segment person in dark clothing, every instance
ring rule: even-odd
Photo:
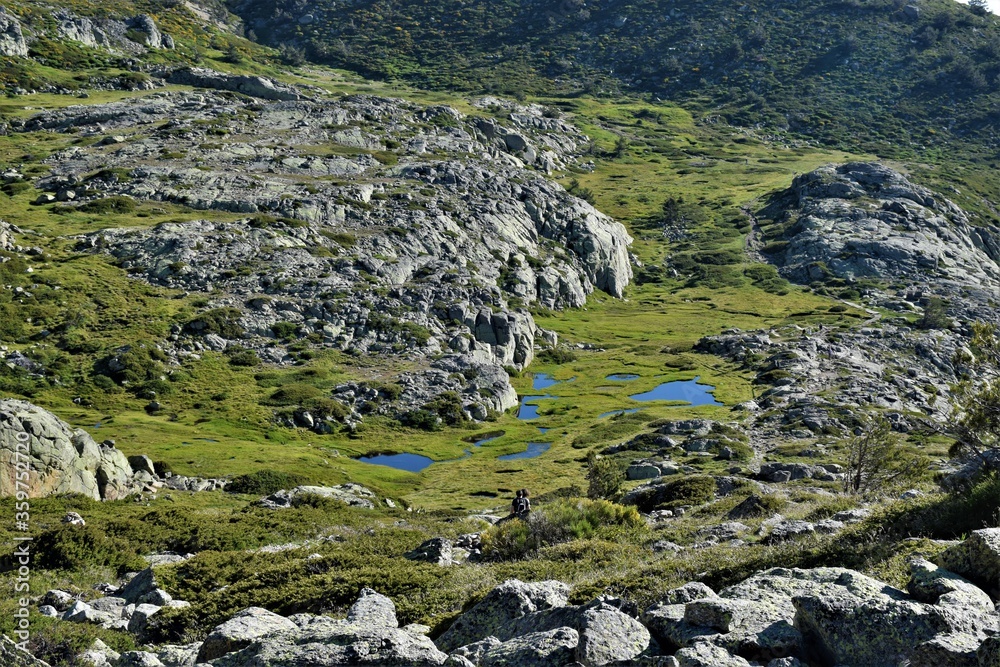
[[[516,492],[516,496],[512,503],[511,514],[524,519],[531,510],[529,495],[530,495],[527,489],[521,489]]]

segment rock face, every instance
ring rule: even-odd
[[[169,79],[210,88],[210,92],[153,94],[144,98],[38,114],[17,127],[21,130],[104,132],[139,128],[127,141],[76,147],[52,158],[53,174],[37,182],[41,189],[174,202],[198,209],[223,210],[246,215],[232,222],[185,221],[144,229],[108,229],[81,239],[80,249],[108,254],[149,283],[211,295],[211,307],[237,308],[237,326],[222,336],[195,322],[175,332],[171,354],[227,349],[234,344],[253,349],[263,360],[285,364],[292,361],[277,331],[294,331],[297,339],[358,354],[401,357],[413,369],[398,378],[403,392],[394,398],[353,387],[332,396],[351,412],[340,420],[354,424],[369,412],[389,412],[401,419],[443,393],[454,392],[464,414],[476,420],[513,407],[518,399],[503,368],[522,369],[532,362],[538,330],[526,306],[580,307],[595,288],[620,297],[632,276],[628,249],[631,239],[623,227],[538,172],[575,161],[587,138],[565,122],[525,108],[504,120],[467,117],[448,107],[422,107],[402,100],[357,96],[334,100],[303,100],[298,92],[261,79],[200,70],[178,70]],[[323,432],[332,416],[302,413],[288,424]],[[258,97],[252,101],[226,91],[234,90]],[[274,146],[275,133],[284,136],[282,147]]]
[[[26,480],[29,496],[36,497],[60,493],[79,493],[95,499],[115,500],[129,494],[133,491],[132,471],[127,459],[123,453],[111,446],[99,445],[83,430],[75,430],[54,415],[25,401],[7,399],[0,402],[0,496],[13,495],[17,489],[18,473],[27,472]]]
[[[175,45],[171,36],[161,33],[151,16],[141,15],[121,19],[82,17],[62,8],[54,13],[55,27],[54,37],[64,40],[71,40],[92,48],[99,48],[119,53],[140,54],[150,49],[169,49]]]
[[[22,32],[20,23],[16,17],[7,12],[6,8],[0,7],[0,55],[7,56],[15,56],[26,57],[28,54],[28,46]]]
[[[951,281],[957,284],[996,287],[1000,282],[1000,229],[972,226],[963,211],[951,202],[909,181],[898,173],[878,163],[849,163],[823,167],[795,179],[791,187],[779,195],[761,214],[788,227],[783,237],[788,242],[770,255],[786,277],[797,282],[808,283],[831,275],[842,278],[875,278],[879,280]]]

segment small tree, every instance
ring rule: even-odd
[[[862,428],[862,432],[848,441],[848,451],[847,472],[844,482],[844,491],[853,494],[867,495],[917,474],[924,466],[924,461],[918,457],[907,457],[897,437],[892,434],[890,423],[883,416],[868,419]]]
[[[619,463],[612,459],[598,457],[592,450],[588,455],[587,460],[588,466],[587,479],[589,483],[587,497],[595,500],[599,499],[616,500],[620,497],[624,479],[622,467]]]
[[[987,0],[969,0],[968,5],[973,12],[979,16],[984,16],[989,13],[989,8]]]
[[[951,327],[952,323],[947,314],[948,303],[940,297],[930,297],[924,307],[924,311],[922,317],[917,321],[916,326],[922,329],[947,329]]]

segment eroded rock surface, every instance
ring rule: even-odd
[[[533,107],[516,108],[504,119],[464,115],[448,107],[422,107],[402,100],[360,96],[331,100],[294,100],[298,93],[262,79],[245,80],[210,71],[186,70],[169,74],[213,89],[205,93],[158,93],[140,99],[59,110],[31,117],[16,129],[100,134],[138,128],[128,139],[69,149],[52,158],[52,174],[36,183],[46,191],[82,193],[75,201],[113,196],[180,203],[199,210],[219,210],[246,215],[228,223],[196,219],[162,224],[150,229],[108,229],[80,239],[80,249],[112,255],[123,267],[153,284],[211,295],[211,308],[238,308],[238,329],[220,332],[192,325],[175,331],[171,354],[189,354],[238,346],[253,349],[265,362],[290,363],[282,338],[289,332],[316,345],[362,354],[391,356],[417,362],[416,369],[399,378],[404,392],[394,398],[334,395],[350,412],[335,418],[354,424],[372,410],[404,415],[443,393],[454,392],[464,414],[478,420],[516,405],[517,398],[503,369],[530,365],[539,332],[526,306],[557,308],[582,306],[595,288],[620,297],[632,274],[628,249],[631,239],[623,227],[539,173],[572,163],[587,140],[574,127]],[[324,432],[331,414],[299,414],[289,424]]]

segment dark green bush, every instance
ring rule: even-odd
[[[636,508],[619,505],[603,500],[578,499],[557,501],[531,512],[526,520],[516,519],[504,522],[487,529],[482,536],[484,557],[493,560],[514,560],[525,557],[543,547],[575,540],[587,539],[607,531],[640,529],[646,526]]]
[[[716,487],[714,479],[709,476],[698,475],[682,477],[663,484],[646,488],[634,501],[639,510],[643,512],[649,512],[659,509],[673,509],[681,506],[702,504],[710,501],[714,498]]]
[[[268,495],[283,489],[290,489],[305,483],[305,478],[300,475],[270,470],[263,470],[246,474],[234,477],[226,487],[227,491],[234,493],[261,495]]]
[[[234,366],[243,367],[251,367],[256,366],[260,363],[260,359],[254,350],[244,348],[237,345],[231,345],[225,350],[225,354],[228,358],[230,364]]]
[[[566,364],[576,361],[578,357],[575,353],[567,349],[561,348],[547,348],[539,353],[538,358],[542,363],[553,364]]]
[[[136,552],[132,543],[123,539],[108,537],[105,532],[94,526],[78,526],[66,524],[54,529],[44,532],[35,540],[34,551],[37,565],[43,568],[57,570],[79,570],[96,566],[110,567],[120,572],[131,571],[143,569],[146,565]]]
[[[236,339],[243,336],[244,331],[238,320],[243,315],[239,309],[230,307],[225,307],[206,311],[189,320],[185,325],[185,330],[191,333],[203,335],[213,333],[228,339]]]
[[[132,199],[128,197],[118,196],[113,196],[84,203],[79,208],[80,212],[95,214],[131,214],[135,212],[137,208],[136,202]]]
[[[295,336],[298,328],[298,325],[292,322],[284,321],[273,323],[270,327],[276,338],[283,339],[289,339]]]

